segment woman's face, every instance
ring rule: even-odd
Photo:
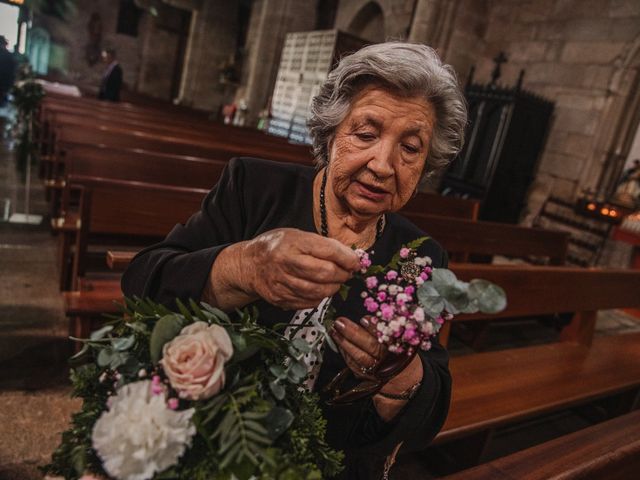
[[[350,112],[338,127],[330,148],[328,182],[342,207],[351,214],[361,217],[376,217],[385,212],[396,211],[406,204],[414,193],[424,168],[435,121],[435,110],[427,100],[417,97],[403,97],[397,96],[379,87],[367,87],[354,98]]]

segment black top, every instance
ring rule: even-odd
[[[114,102],[120,101],[120,92],[123,81],[123,72],[122,67],[118,64],[116,64],[107,75],[103,76],[99,91],[98,98],[102,100],[106,100]]]
[[[142,250],[134,259],[122,278],[124,295],[146,297],[173,307],[176,300],[200,299],[215,258],[222,249],[235,242],[247,240],[272,229],[286,227],[317,233],[313,216],[313,182],[316,172],[310,167],[289,163],[280,163],[250,158],[231,159],[218,183],[205,198],[201,210],[192,216],[185,225],[177,225],[162,242]],[[433,341],[432,350],[420,353],[424,371],[423,382],[416,395],[391,422],[384,422],[378,415],[370,398],[352,405],[333,407],[323,406],[327,420],[327,440],[333,447],[345,450],[347,468],[340,478],[356,479],[379,478],[384,459],[399,442],[404,442],[402,452],[424,448],[442,427],[448,411],[451,385],[447,353],[437,341]],[[386,216],[387,221],[382,235],[374,244],[371,259],[374,264],[386,264],[402,245],[425,234],[402,216],[391,213]],[[346,301],[341,301],[337,295],[332,301],[338,313],[356,322],[366,313],[359,295],[363,287],[354,284]],[[325,349],[323,363],[314,388],[319,391],[346,365],[341,356],[330,349]],[[259,300],[259,321],[266,325],[290,321],[295,312],[282,310]],[[434,267],[447,267],[447,253],[434,241],[430,239],[420,247],[419,256],[431,256]]]
[[[17,63],[13,54],[4,48],[0,48],[0,106],[3,106],[6,100],[7,93],[9,92],[14,83]]]

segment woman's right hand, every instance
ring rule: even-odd
[[[217,305],[224,309],[239,307],[259,298],[283,309],[299,309],[315,307],[326,297],[334,295],[359,267],[359,260],[354,251],[336,240],[324,237],[317,234],[289,228],[282,228],[266,232],[249,241],[237,243],[223,250],[214,263],[210,277],[209,287],[213,294]]]

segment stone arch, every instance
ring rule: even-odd
[[[601,124],[606,126],[596,140],[591,168],[587,169],[587,174],[600,177],[595,190],[599,196],[607,198],[613,193],[631,148],[632,143],[640,125],[640,34],[628,46],[616,61],[616,69],[610,80],[608,90],[607,108]],[[607,124],[612,127],[606,129]]]
[[[352,19],[348,27],[347,31],[356,36],[375,43],[385,42],[385,23],[383,10],[378,3],[374,1],[370,1],[361,8]]]

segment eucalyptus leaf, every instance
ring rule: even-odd
[[[281,365],[272,365],[269,369],[270,372],[277,378],[282,379],[282,378],[286,377],[286,373],[285,368]]]
[[[287,371],[288,375],[288,379],[293,383],[298,384],[307,374],[307,368],[305,364],[301,361],[292,361],[292,362]]]
[[[432,270],[432,271],[430,280],[435,288],[440,292],[442,292],[442,288],[455,285],[457,279],[455,275],[451,270],[445,269],[436,268]]]
[[[79,359],[89,352],[89,346],[86,342],[82,347],[80,351],[79,351],[75,354],[69,359],[70,361],[74,361]]]
[[[112,356],[111,354],[110,368],[115,370],[116,369],[123,365],[128,361],[129,355],[125,352],[121,352],[113,351]]]
[[[234,348],[234,351],[241,351],[245,349],[247,345],[246,339],[245,336],[235,332],[228,331],[230,337]]]
[[[96,361],[98,365],[99,366],[103,368],[110,366],[112,360],[113,354],[113,352],[111,348],[103,348],[99,353],[97,357]]]
[[[426,282],[418,288],[417,293],[418,301],[429,317],[436,318],[440,315],[444,307],[444,301],[437,289],[433,286],[432,282]]]
[[[165,344],[177,336],[186,324],[185,318],[177,314],[170,314],[162,317],[157,321],[153,329],[150,340],[150,355],[152,363],[156,363],[162,358],[162,349]]]
[[[276,399],[279,400],[283,400],[285,396],[285,388],[274,380],[274,381],[269,382],[269,386],[271,391]]]
[[[134,345],[135,341],[135,335],[130,335],[132,336],[116,338],[112,339],[111,343],[113,348],[118,351],[126,351]]]
[[[478,309],[484,313],[497,313],[505,309],[507,305],[506,293],[501,287],[486,280],[479,279],[475,279],[470,281],[469,290],[469,294],[477,303]]]
[[[272,440],[276,440],[280,435],[288,429],[294,420],[294,416],[291,411],[282,407],[276,406],[271,409],[263,421],[269,436]]]
[[[257,353],[261,348],[257,345],[251,345],[241,350],[235,349],[234,350],[233,358],[233,362],[241,362],[249,358]]]
[[[311,350],[311,345],[306,341],[300,338],[296,338],[292,341],[292,345],[298,350],[303,353],[309,353]]]
[[[113,325],[107,325],[95,331],[90,334],[90,340],[95,340],[93,341],[99,340],[105,337],[107,333],[111,332],[114,328]]]

